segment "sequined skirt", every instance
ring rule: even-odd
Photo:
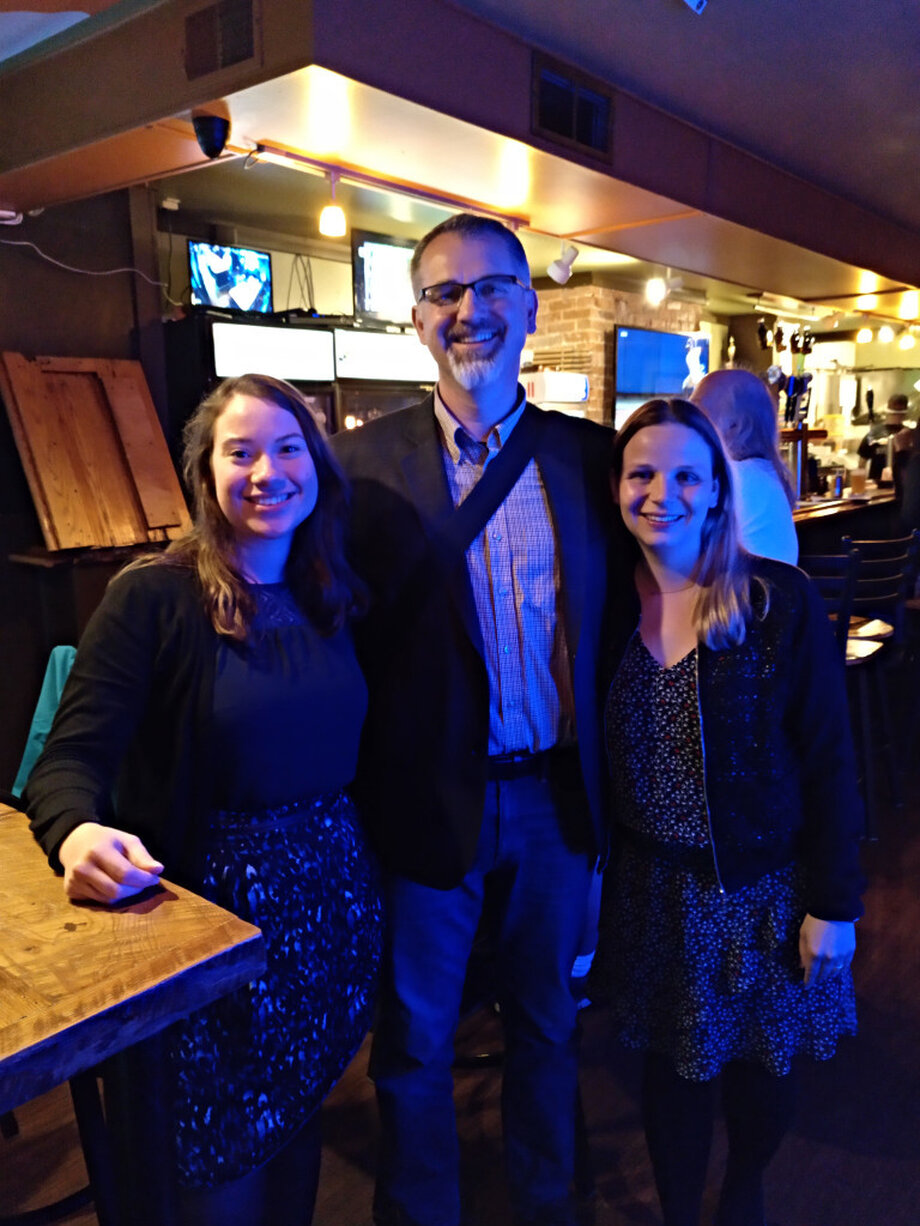
[[[268,966],[262,976],[177,1024],[171,1031],[170,1052],[176,1083],[175,1120],[179,1180],[186,1187],[207,1187],[238,1178],[268,1161],[316,1111],[362,1042],[370,1022],[382,945],[383,913],[377,872],[350,798],[339,792],[265,812],[214,814],[205,852],[204,875],[199,887],[205,897],[262,929]]]
[[[849,971],[805,989],[798,954],[798,933],[804,914],[801,872],[794,864],[768,874],[735,893],[721,895],[712,868],[689,867],[650,855],[646,849],[627,844],[608,873],[601,916],[599,948],[588,989],[593,998],[608,1001],[616,1035],[627,1047],[664,1054],[684,1078],[700,1081],[715,1077],[725,1063],[735,1060],[756,1061],[778,1076],[788,1073],[797,1054],[823,1060],[834,1054],[839,1037],[856,1031],[854,987]]]

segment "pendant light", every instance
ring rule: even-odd
[[[331,238],[339,238],[345,236],[347,229],[347,220],[343,209],[335,201],[336,174],[330,171],[331,202],[324,206],[321,212],[319,220],[319,231],[321,235]]]

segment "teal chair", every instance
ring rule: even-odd
[[[22,794],[29,776],[46,742],[61,695],[76,654],[76,649],[71,646],[58,646],[53,648],[49,658],[37,704],[33,716],[24,751],[12,790],[13,795],[18,799]]]

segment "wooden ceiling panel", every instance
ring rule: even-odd
[[[757,287],[761,290],[817,302],[829,301],[838,296],[885,289],[898,284],[874,274],[711,216],[700,214],[691,217],[663,221],[655,225],[619,230],[613,235],[605,232],[583,233],[584,241],[602,246],[612,246],[638,258],[655,260],[673,267]]]

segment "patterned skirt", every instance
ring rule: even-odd
[[[616,1035],[629,1048],[651,1051],[669,1058],[680,1075],[696,1082],[711,1079],[731,1060],[755,1061],[777,1076],[788,1073],[797,1054],[824,1060],[834,1054],[839,1036],[856,1032],[855,997],[850,970],[805,988],[798,953],[799,929],[805,914],[800,871],[794,864],[766,875],[736,893],[720,894],[712,871],[693,869],[650,856],[646,850],[626,843],[608,874],[602,911],[600,941],[589,990],[595,999],[609,1001]]]
[[[351,801],[341,791],[258,814],[224,813],[214,814],[200,890],[205,897],[262,929],[268,966],[261,977],[172,1027],[169,1047],[176,1081],[175,1118],[179,1181],[186,1187],[209,1187],[235,1179],[262,1165],[283,1147],[318,1108],[362,1042],[371,1020],[383,934],[383,913],[377,872]]]

